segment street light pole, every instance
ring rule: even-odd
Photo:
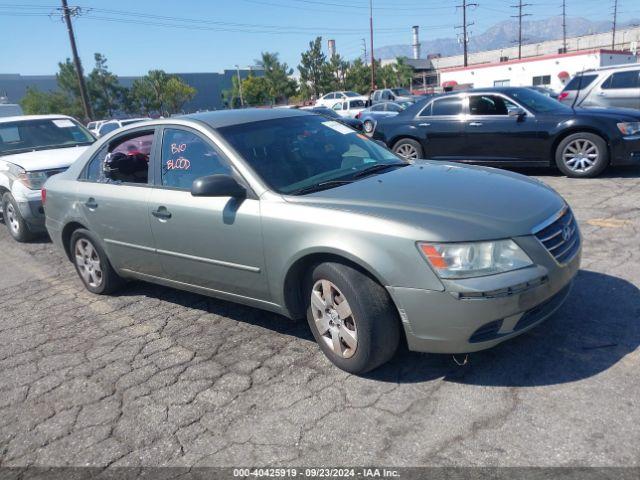
[[[372,6],[373,0],[369,0],[370,12],[370,43],[371,65],[371,91],[374,91],[376,86],[375,81],[375,62],[374,51],[373,28],[373,10]]]
[[[239,65],[235,65],[235,66],[237,70],[237,75],[239,92],[240,102],[241,107],[245,106],[244,105],[242,87],[242,81],[241,79]]]

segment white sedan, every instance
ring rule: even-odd
[[[366,109],[366,102],[361,99],[351,99],[336,103],[331,108],[342,117],[351,118],[356,118],[359,113]]]
[[[361,100],[368,103],[369,98],[352,91],[337,91],[328,93],[323,96],[316,101],[314,106],[317,107],[323,106],[331,108],[338,102],[342,102],[348,99],[351,100]]]

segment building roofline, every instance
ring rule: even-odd
[[[632,55],[631,51],[623,50],[599,49],[589,49],[563,53],[542,55],[509,60],[502,62],[489,62],[470,65],[466,67],[446,67],[439,70],[442,72],[464,71],[497,66],[527,63],[552,59],[594,54],[611,54]]]

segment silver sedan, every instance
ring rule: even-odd
[[[547,186],[514,173],[491,169],[425,161],[408,162],[342,124],[302,111],[275,109],[205,113],[133,125],[101,138],[66,172],[48,179],[44,189],[46,225],[52,239],[73,263],[88,291],[105,295],[123,286],[125,279],[139,279],[270,310],[294,319],[306,317],[320,348],[335,365],[350,372],[363,373],[389,361],[401,341],[416,351],[458,353],[486,349],[526,331],[550,316],[566,298],[580,262],[581,235],[566,201]]]

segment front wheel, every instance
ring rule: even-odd
[[[402,157],[411,160],[415,160],[423,158],[423,150],[421,144],[417,141],[409,138],[405,138],[400,140],[396,142],[393,148],[393,152]]]
[[[71,235],[70,244],[71,256],[78,274],[86,288],[92,293],[105,295],[113,292],[119,288],[122,284],[122,280],[115,271],[111,265],[104,251],[88,230],[82,229],[78,229]]]
[[[374,129],[374,125],[372,121],[370,120],[366,120],[363,125],[363,126],[365,133],[370,134],[372,133]]]
[[[19,209],[12,195],[8,192],[3,195],[2,200],[3,215],[4,221],[12,237],[19,242],[27,242],[33,239],[34,235],[30,230]]]
[[[336,366],[350,373],[361,374],[371,370],[385,363],[395,355],[400,339],[400,324],[397,312],[386,290],[379,284],[363,273],[349,266],[338,263],[322,263],[313,268],[307,280],[305,295],[308,300],[307,318],[314,337],[323,352]]]
[[[609,160],[607,145],[604,139],[597,135],[586,132],[580,132],[568,136],[560,142],[556,150],[555,156],[555,160],[558,167],[566,176],[576,178],[589,178],[597,176],[605,169],[608,164]]]

